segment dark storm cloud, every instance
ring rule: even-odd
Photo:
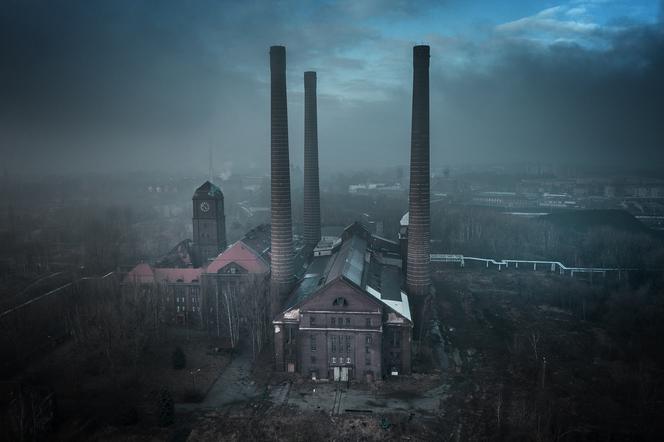
[[[454,2],[356,1],[320,2],[183,2],[172,0],[61,1],[25,0],[0,4],[0,133],[3,155],[22,167],[46,170],[149,168],[172,170],[206,170],[207,148],[214,145],[216,161],[241,166],[256,165],[267,171],[269,150],[268,46],[281,43],[288,46],[289,112],[292,159],[302,163],[302,71],[313,68],[319,72],[319,121],[322,173],[337,169],[405,164],[408,160],[410,117],[411,46],[417,42],[390,29],[403,22],[415,23],[433,8]],[[440,34],[440,29],[424,29],[421,37],[432,44],[432,156],[436,163],[514,160],[556,160],[624,162],[625,158],[646,164],[662,160],[662,133],[658,125],[662,115],[662,25],[633,24],[616,29],[547,21],[548,29],[562,29],[573,37],[579,32],[594,33],[605,47],[588,47],[574,42],[535,44],[513,30],[477,29],[472,36]],[[530,33],[541,23],[532,19],[524,21]],[[379,18],[381,25],[368,25]]]
[[[109,165],[150,161],[156,154],[189,148],[188,142],[197,143],[196,130],[214,118],[218,105],[228,99],[228,89],[220,88],[218,79],[225,78],[238,91],[255,89],[238,74],[230,71],[212,56],[198,32],[205,23],[205,15],[194,9],[183,10],[165,2],[146,2],[29,1],[5,3],[2,7],[0,30],[2,34],[2,117],[6,135],[12,144],[31,146],[31,151],[41,153],[49,166],[53,158],[59,166],[95,166],[90,162],[99,157]]]
[[[637,27],[612,35],[610,50],[586,49],[576,44],[555,44],[545,48],[525,42],[494,42],[492,47],[472,47],[470,57],[484,57],[480,52],[488,50],[494,51],[495,61],[485,68],[477,68],[478,63],[460,70],[448,71],[438,68],[432,78],[433,87],[432,112],[436,113],[432,138],[438,141],[441,148],[440,157],[458,161],[533,160],[608,164],[653,165],[664,160],[664,132],[660,129],[664,108],[664,34],[660,25]]]
[[[332,58],[330,66],[356,67],[359,61],[335,55],[337,50],[373,38],[370,32],[344,23],[341,5],[324,7],[335,19],[325,21],[319,9],[308,10],[305,2],[270,2],[245,5],[238,2],[120,1],[64,1],[29,0],[4,3],[0,8],[0,72],[2,76],[0,114],[2,118],[4,145],[20,151],[44,154],[30,159],[33,166],[42,157],[45,165],[93,167],[100,157],[104,166],[139,167],[150,164],[169,169],[205,162],[209,144],[215,145],[220,159],[244,162],[257,157],[246,152],[258,153],[266,165],[268,136],[267,75],[268,47],[272,44],[288,44],[290,75],[299,79],[301,69],[293,73],[292,66],[313,61],[323,53]]]

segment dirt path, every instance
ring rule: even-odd
[[[218,377],[202,402],[195,404],[178,404],[178,410],[187,411],[198,409],[208,409],[219,408],[233,403],[249,401],[258,397],[260,393],[257,388],[255,382],[251,380],[250,376],[252,363],[250,352],[244,351],[233,358],[233,359],[220,376]]]

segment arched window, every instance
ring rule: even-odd
[[[342,306],[344,307],[348,305],[348,304],[345,298],[341,297],[337,297],[333,302],[333,306]]]

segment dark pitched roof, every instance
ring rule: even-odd
[[[217,198],[222,199],[224,198],[223,194],[220,188],[208,181],[207,181],[194,191],[193,199]]]
[[[401,281],[401,274],[399,268],[391,265],[384,265],[381,270],[380,285],[379,290],[380,290],[382,299],[387,299],[393,301],[401,301],[401,295],[400,291]]]
[[[163,256],[155,263],[155,267],[160,268],[186,268],[194,266],[195,262],[193,254],[193,242],[189,239],[187,239],[182,241],[170,250],[167,254]]]
[[[271,245],[271,232],[269,224],[260,224],[247,232],[241,241],[250,247],[264,259],[269,262],[270,257],[269,253]]]
[[[353,235],[343,243],[339,251],[332,256],[334,260],[326,278],[328,280],[333,280],[340,276],[343,276],[353,282],[358,286],[362,286],[365,263],[365,254],[367,247],[367,241],[357,235]]]

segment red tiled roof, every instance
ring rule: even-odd
[[[269,266],[261,256],[254,250],[242,241],[237,241],[214,259],[206,268],[206,273],[216,273],[224,267],[233,262],[247,270],[250,273],[263,273],[269,271]]]
[[[142,263],[135,266],[126,276],[124,282],[127,283],[153,283],[155,274],[152,268],[148,263]]]
[[[168,282],[172,283],[179,282],[190,283],[195,280],[199,280],[204,269],[198,268],[152,268],[148,263],[142,263],[133,268],[126,276],[124,280],[125,283],[140,283]]]
[[[199,268],[155,268],[155,280],[158,282],[172,282],[170,283],[179,282],[190,283],[196,280],[200,280],[200,276],[202,273],[203,269]]]
[[[201,278],[202,273],[216,273],[230,263],[234,263],[244,268],[250,273],[264,273],[269,271],[269,265],[261,255],[241,240],[232,245],[219,255],[205,268],[154,268],[146,263],[139,264],[126,275],[124,283],[144,283],[165,282],[174,283],[178,282],[191,283]]]

